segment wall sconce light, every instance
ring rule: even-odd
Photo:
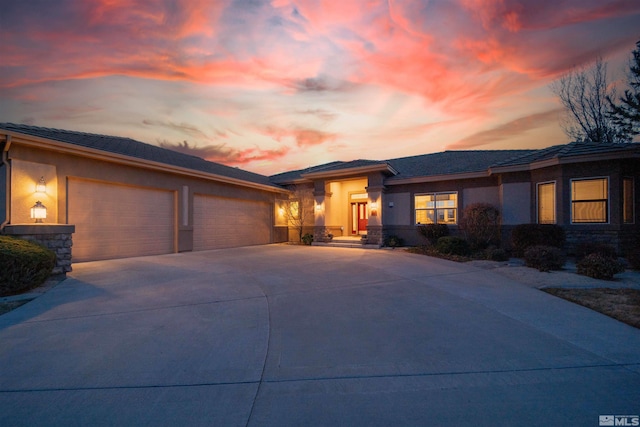
[[[373,216],[377,216],[377,211],[378,205],[376,202],[372,202],[371,204],[370,202],[370,215]]]
[[[39,193],[46,193],[46,184],[43,176],[41,176],[41,177],[36,185],[36,192]]]
[[[38,223],[42,223],[43,221],[41,220],[46,219],[47,215],[47,211],[45,206],[39,201],[37,201],[35,205],[31,208],[31,218],[37,220],[34,222]]]
[[[283,207],[279,207],[278,212],[280,217],[284,216],[285,212],[285,209]]]
[[[321,212],[322,210],[322,204],[316,204],[315,210],[318,212]]]

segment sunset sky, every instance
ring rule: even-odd
[[[336,160],[387,159],[452,149],[538,148],[568,142],[559,124],[560,105],[548,85],[572,67],[590,63],[599,55],[608,60],[611,80],[623,79],[628,57],[640,38],[640,1],[564,0],[433,0],[405,1],[335,0],[236,0],[0,0],[0,122],[10,122],[129,137],[267,175]]]

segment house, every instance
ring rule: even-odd
[[[421,224],[445,223],[456,233],[464,207],[477,203],[488,203],[498,208],[501,214],[503,239],[507,244],[510,231],[516,225],[526,223],[556,224],[563,227],[567,235],[568,250],[574,249],[576,244],[587,239],[613,245],[621,251],[639,242],[637,215],[638,189],[636,183],[640,177],[640,144],[599,144],[587,142],[576,142],[537,150],[487,150],[451,151],[379,161],[361,160],[331,163],[272,176],[271,181],[288,188],[306,186],[313,191],[316,209],[313,226],[314,240],[323,241],[328,233],[335,236],[366,235],[368,244],[382,245],[386,236],[398,236],[411,245],[424,243],[415,228]]]
[[[286,240],[286,227],[275,227],[276,220],[274,210],[277,200],[288,198],[287,191],[270,181],[267,177],[125,138],[14,124],[2,123],[0,127],[0,222],[3,233],[21,235],[50,230],[56,236],[56,224],[73,225],[73,261],[85,261],[273,243]],[[46,218],[34,219],[32,208],[37,212],[38,203],[46,208]]]
[[[536,150],[488,150],[450,151],[386,160],[337,161],[268,177],[126,138],[0,122],[0,232],[20,236],[37,235],[39,240],[73,234],[73,260],[84,261],[276,243],[293,239],[291,218],[283,213],[301,193],[312,198],[310,219],[303,225],[319,243],[330,233],[335,236],[366,236],[365,242],[378,247],[388,235],[400,236],[409,245],[423,243],[415,228],[421,224],[444,223],[456,232],[464,208],[477,202],[490,203],[500,210],[504,236],[518,223],[548,223],[563,226],[572,245],[586,237],[612,244],[622,250],[638,241],[639,231],[637,220],[638,180],[640,176],[640,144],[599,144],[579,142]],[[59,256],[70,255],[70,240],[49,244],[59,249]]]

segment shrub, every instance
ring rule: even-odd
[[[471,251],[468,242],[464,239],[459,237],[453,236],[445,236],[438,239],[436,246],[436,250],[441,253],[450,255],[467,256],[469,255]]]
[[[561,270],[565,263],[565,259],[564,255],[560,249],[553,246],[537,245],[528,247],[525,251],[524,254],[525,265],[539,270],[545,272],[553,270]]]
[[[307,245],[311,245],[314,239],[312,234],[308,233],[307,233],[302,236],[302,240],[303,244]]]
[[[601,255],[606,258],[617,258],[617,254],[614,247],[603,243],[593,242],[583,242],[577,245],[575,254],[576,258],[576,262],[578,262],[587,256],[596,253]]]
[[[629,263],[631,268],[635,270],[640,270],[640,248],[635,248],[631,250],[630,250],[627,255],[627,259]]]
[[[50,275],[55,265],[55,253],[42,246],[35,243],[24,240],[16,239],[6,236],[0,236],[0,295],[9,295],[16,294],[41,285]]]
[[[488,260],[495,261],[507,261],[509,258],[507,253],[504,249],[491,246],[484,250],[484,258]]]
[[[582,260],[577,263],[577,273],[583,275],[597,279],[612,280],[614,275],[624,271],[624,267],[616,258],[604,256],[599,253],[591,253],[583,258]]]
[[[433,245],[437,244],[438,239],[442,237],[449,236],[449,227],[445,224],[428,224],[424,225],[420,225],[418,228],[418,232],[424,237]]]
[[[399,237],[394,235],[389,235],[385,240],[385,246],[391,247],[393,248],[398,247],[403,245],[403,241],[404,240]]]
[[[470,245],[473,250],[481,250],[486,248],[491,245],[498,245],[500,241],[500,217],[499,210],[490,204],[482,203],[468,205],[464,210],[460,225],[465,234]]]
[[[561,226],[550,224],[520,224],[515,227],[512,232],[511,237],[514,254],[522,257],[527,248],[534,246],[550,246],[562,249],[565,242],[565,233]]]

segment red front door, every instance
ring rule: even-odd
[[[351,203],[352,217],[352,234],[362,234],[366,233],[368,220],[367,202],[357,202],[355,203]]]

